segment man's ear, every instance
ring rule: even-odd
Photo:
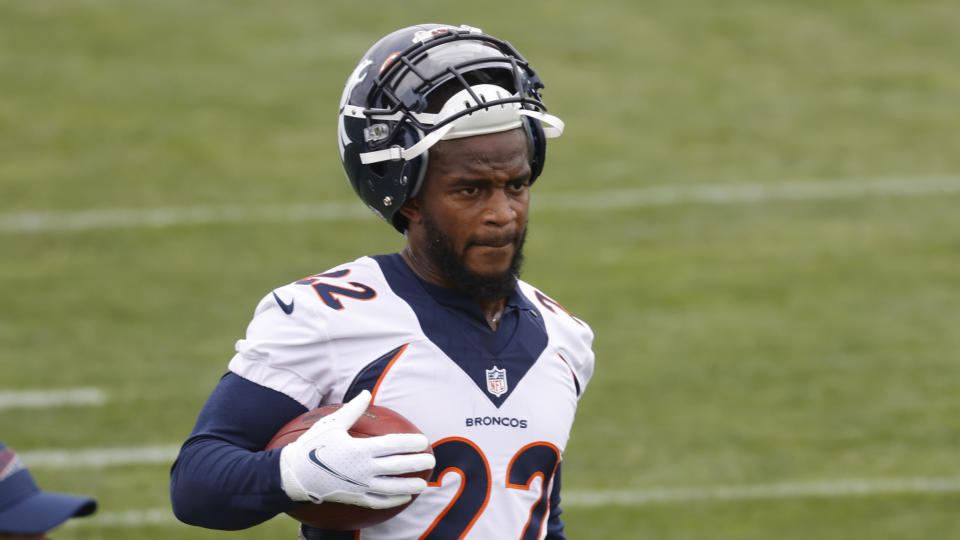
[[[406,201],[404,205],[400,208],[398,212],[407,219],[408,223],[413,224],[422,224],[422,214],[419,202],[419,198],[414,198]]]

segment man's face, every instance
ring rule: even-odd
[[[420,193],[411,206],[410,217],[411,247],[421,249],[448,286],[481,297],[503,297],[511,291],[521,260],[529,208],[529,183],[530,171],[527,140],[524,131],[518,128],[510,131],[438,142],[430,151],[428,170]]]

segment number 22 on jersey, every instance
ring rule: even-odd
[[[491,472],[486,458],[482,451],[468,440],[460,437],[451,437],[439,441],[432,446],[437,462],[428,484],[439,488],[443,477],[449,473],[459,474],[462,483],[454,498],[420,538],[424,540],[442,540],[463,538],[483,512],[491,493]],[[560,460],[560,453],[556,446],[546,442],[534,442],[520,449],[510,461],[506,476],[506,487],[514,489],[530,490],[534,478],[541,477],[541,494],[530,510],[530,514],[520,540],[533,540],[538,539],[549,510],[549,489]]]

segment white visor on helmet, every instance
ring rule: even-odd
[[[563,133],[564,123],[559,118],[541,111],[523,109],[518,101],[483,106],[483,104],[517,97],[500,86],[489,84],[477,84],[456,93],[445,102],[439,113],[413,113],[417,120],[424,124],[436,125],[451,117],[478,106],[483,107],[460,117],[429,133],[416,143],[407,149],[396,147],[360,154],[361,162],[367,164],[391,160],[409,160],[421,155],[440,140],[448,140],[507,131],[521,127],[523,115],[543,122],[544,137],[557,138]],[[373,120],[396,120],[395,115],[374,115],[369,116]],[[362,114],[362,110],[351,111],[347,106],[344,113],[352,115]],[[473,98],[475,94],[480,103]]]

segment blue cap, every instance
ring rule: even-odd
[[[42,534],[55,528],[71,517],[80,517],[92,514],[97,509],[97,503],[93,498],[40,491],[18,454],[0,441],[0,532],[21,535]]]

